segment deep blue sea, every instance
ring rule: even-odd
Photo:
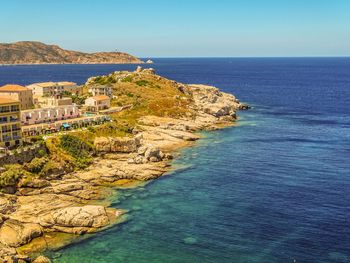
[[[133,189],[118,190],[113,200],[113,206],[129,210],[128,222],[95,235],[90,238],[49,255],[57,262],[189,263],[280,262],[350,262],[350,58],[205,58],[201,59],[154,59],[157,73],[184,83],[200,83],[214,85],[227,92],[233,93],[241,100],[253,106],[251,110],[239,113],[240,119],[237,126],[219,131],[204,133],[204,138],[193,147],[183,150],[181,156],[174,161],[174,165],[181,169],[141,187]],[[136,65],[52,65],[48,66],[14,66],[0,67],[0,84],[11,83],[28,84],[32,82],[66,80],[83,83],[89,76],[103,74],[122,69],[134,69]]]

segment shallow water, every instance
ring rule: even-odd
[[[205,133],[205,138],[192,147],[182,151],[182,155],[173,162],[175,166],[184,168],[170,174],[139,188],[122,190],[114,199],[113,206],[129,210],[129,220],[125,223],[95,235],[89,239],[56,252],[48,253],[57,262],[249,262],[350,262],[350,194],[350,116],[350,59],[341,58],[311,59],[166,59],[156,60],[154,66],[159,73],[182,82],[212,84],[235,94],[242,100],[255,106],[251,111],[241,112],[238,126],[218,131]],[[122,65],[76,66],[24,66],[0,68],[0,82],[18,81],[17,75],[22,83],[43,80],[74,80],[82,83],[87,76],[135,66]]]

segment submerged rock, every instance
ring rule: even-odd
[[[184,243],[187,244],[192,245],[197,243],[197,239],[193,237],[187,237],[183,239]]]

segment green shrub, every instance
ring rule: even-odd
[[[149,83],[149,81],[145,80],[141,80],[134,82],[139,86],[147,86]]]
[[[41,157],[43,158],[34,158],[31,162],[24,165],[24,168],[28,171],[32,173],[36,173],[37,174],[41,172],[45,164],[47,163],[48,159],[45,157]]]
[[[85,103],[85,99],[88,97],[86,95],[82,96],[77,95],[73,94],[72,96],[71,94],[72,102],[78,105],[83,105]]]
[[[43,136],[41,135],[34,135],[36,136],[31,136],[30,138],[30,142],[35,143],[39,143],[44,142]]]
[[[90,152],[92,152],[93,148],[91,145],[85,142],[79,138],[75,136],[66,134],[68,135],[65,135],[61,136],[60,141],[60,147],[66,151],[75,158],[79,159],[80,158],[85,158],[90,156]]]
[[[73,94],[71,92],[64,90],[62,94],[65,96],[70,96]]]
[[[124,78],[120,81],[123,82],[132,82],[133,80],[132,76],[128,76]]]
[[[28,177],[31,176],[31,172],[30,174],[28,171],[24,170],[22,166],[18,164],[13,164],[15,165],[6,165],[5,167],[6,171],[0,174],[0,187],[13,186],[15,186],[21,177],[22,178],[28,176]]]
[[[38,152],[38,155],[42,157],[46,156],[47,154],[47,153],[44,149],[40,149]]]
[[[99,76],[94,79],[94,83],[97,84],[104,85],[116,83],[116,81],[113,76]]]

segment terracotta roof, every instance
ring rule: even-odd
[[[3,91],[25,91],[29,90],[29,89],[23,86],[14,84],[8,84],[6,85],[5,85],[1,87],[0,88],[0,92]]]
[[[0,104],[7,104],[18,103],[19,105],[19,101],[10,99],[4,97],[0,97]]]
[[[110,100],[110,98],[108,96],[104,95],[100,95],[91,97],[93,99],[98,101],[105,100]]]

